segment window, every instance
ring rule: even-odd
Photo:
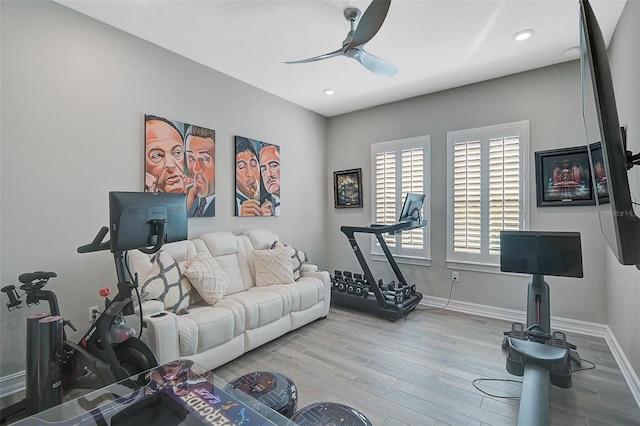
[[[528,199],[526,192],[526,158],[528,142],[528,121],[452,132],[447,134],[448,153],[447,263],[449,267],[486,271],[498,271],[500,248],[499,234],[501,230],[525,230]]]
[[[406,194],[410,192],[425,194],[425,202],[423,206],[423,218],[429,221],[430,181],[429,177],[430,163],[429,135],[415,138],[372,144],[372,223],[385,224],[393,224],[397,222],[401,211]],[[430,252],[429,240],[430,236],[429,226],[392,235],[386,234],[384,238],[397,262],[427,265]],[[372,260],[387,260],[374,236],[372,242]]]

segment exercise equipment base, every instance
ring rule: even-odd
[[[395,321],[400,318],[406,317],[410,312],[414,310],[418,303],[422,300],[423,296],[420,292],[416,292],[405,299],[402,303],[398,304],[386,303],[385,307],[380,305],[375,297],[365,298],[352,294],[333,291],[331,295],[331,305],[348,307],[374,315],[391,321]]]

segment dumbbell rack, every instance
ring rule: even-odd
[[[392,234],[426,226],[426,220],[401,222],[390,225],[373,225],[365,227],[343,226],[339,229],[345,234],[364,273],[364,279],[375,298],[367,298],[343,292],[332,292],[332,304],[344,306],[363,311],[393,321],[405,316],[413,310],[422,299],[423,295],[419,292],[413,292],[400,303],[386,299],[378,283],[375,279],[363,255],[354,235],[356,233],[374,234],[378,241],[398,281],[398,286],[404,286],[408,284],[382,236],[387,233]]]

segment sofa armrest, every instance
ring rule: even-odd
[[[310,264],[303,264],[301,270],[301,277],[313,277],[318,279],[323,282],[324,286],[325,293],[324,302],[324,314],[325,318],[328,315],[330,307],[331,289],[331,282],[329,273],[326,271],[320,271],[316,265]]]
[[[147,314],[143,316],[145,326],[143,329],[141,339],[151,350],[155,355],[159,365],[161,365],[173,360],[180,358],[179,353],[179,340],[177,316],[173,313],[162,310],[151,314]]]
[[[143,302],[142,303],[142,308],[143,316],[151,315],[159,312],[164,311],[164,302],[157,300],[148,300]],[[133,302],[135,316],[139,316],[139,306],[137,302]]]

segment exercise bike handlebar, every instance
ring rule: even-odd
[[[101,251],[110,249],[110,239],[103,243],[103,240],[109,231],[109,227],[103,226],[98,233],[92,242],[88,244],[78,247],[77,250],[78,253],[85,253],[97,251]]]

